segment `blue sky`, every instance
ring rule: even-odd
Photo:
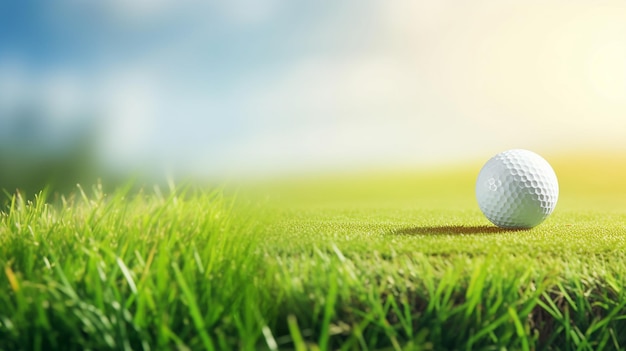
[[[100,157],[105,164],[122,169],[142,165],[156,171],[165,169],[202,175],[223,175],[368,167],[418,167],[487,157],[509,147],[523,147],[550,153],[584,149],[623,149],[622,132],[626,125],[626,5],[619,0],[593,4],[581,1],[457,2],[378,2],[368,1],[282,2],[277,0],[206,2],[188,0],[92,1],[88,0],[0,2],[0,120],[15,118],[9,111],[20,101],[39,101],[58,131],[71,130],[85,115],[98,120]]]

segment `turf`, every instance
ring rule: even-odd
[[[124,189],[108,195],[97,187],[57,201],[45,201],[45,193],[32,203],[15,196],[0,218],[0,350],[29,349],[220,349],[513,349],[580,350],[626,348],[626,239],[625,168],[609,156],[602,158],[553,162],[561,183],[561,198],[553,215],[539,227],[523,231],[505,231],[492,226],[479,212],[472,194],[477,165],[432,171],[335,175],[240,186],[236,198],[228,189],[221,191],[194,190],[188,187],[172,191],[147,191],[132,195]]]

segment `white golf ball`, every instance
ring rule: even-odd
[[[531,228],[543,222],[553,211],[557,202],[559,191],[558,181],[555,172],[547,161],[535,153],[527,150],[513,149],[498,154],[489,160],[480,171],[476,184],[476,195],[479,206],[484,215],[494,224],[498,227],[516,229]]]

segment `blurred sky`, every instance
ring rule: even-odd
[[[95,120],[100,162],[118,169],[141,167],[200,175],[259,174],[357,167],[414,167],[488,157],[510,147],[524,147],[540,152],[626,149],[626,1],[602,1],[490,1],[303,1],[251,0],[212,1],[126,0],[98,1],[62,0],[58,1],[0,1],[0,128],[16,122],[15,105],[36,101],[40,106],[51,140],[63,139],[87,119]]]

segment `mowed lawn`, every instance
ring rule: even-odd
[[[495,228],[481,214],[474,200],[474,183],[481,164],[402,172],[367,172],[294,178],[237,186],[236,192],[227,186],[223,191],[182,188],[172,192],[151,190],[133,196],[123,190],[107,195],[96,187],[62,200],[26,202],[16,198],[0,217],[0,350],[29,349],[145,349],[217,350],[230,349],[417,349],[516,349],[579,350],[622,349],[626,347],[626,160],[618,155],[584,156],[550,159],[560,180],[561,194],[554,214],[532,230],[511,231]]]

